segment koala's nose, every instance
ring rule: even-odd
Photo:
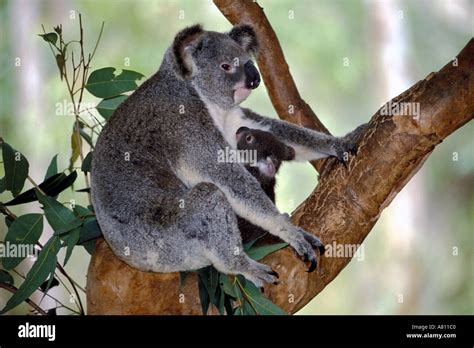
[[[249,60],[244,64],[244,68],[246,79],[245,83],[247,88],[254,89],[258,87],[260,82],[260,76],[258,71],[251,60]]]

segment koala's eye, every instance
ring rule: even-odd
[[[229,71],[231,70],[231,66],[229,64],[225,63],[223,63],[222,65],[221,63],[221,68],[225,71]]]
[[[248,135],[246,136],[246,140],[248,143],[252,143],[254,141],[254,137],[252,135]]]

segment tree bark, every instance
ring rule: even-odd
[[[421,167],[436,145],[449,135],[472,119],[474,115],[474,39],[471,39],[454,61],[450,62],[438,72],[431,74],[394,99],[389,103],[410,103],[421,108],[418,115],[385,115],[379,110],[368,123],[351,135],[358,139],[359,149],[357,156],[350,159],[347,169],[332,159],[321,161],[317,164],[320,173],[318,186],[303,204],[297,208],[292,217],[293,223],[319,236],[326,245],[360,245],[375,224],[383,210]],[[190,275],[181,289],[179,273],[145,273],[132,268],[117,259],[103,240],[98,243],[89,267],[87,287],[88,314],[201,314],[196,276]],[[261,8],[252,1],[215,0],[216,5],[232,23],[243,22],[253,23],[263,52],[258,59],[259,67],[276,111],[282,119],[324,131],[324,127],[306,103],[301,100],[276,37]],[[322,257],[317,272],[309,273],[305,271],[307,267],[290,248],[285,248],[266,257],[263,261],[280,274],[280,284],[265,286],[265,293],[272,301],[290,313],[294,313],[306,304],[331,282],[348,263],[352,257]],[[296,114],[288,113],[288,105],[295,105]]]

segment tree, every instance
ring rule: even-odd
[[[350,159],[347,169],[337,164],[334,159],[324,159],[313,163],[319,174],[319,183],[315,190],[292,215],[293,222],[308,231],[316,234],[327,244],[335,242],[339,245],[358,245],[362,242],[375,224],[381,213],[420,168],[437,145],[453,132],[471,120],[474,115],[474,39],[471,39],[455,59],[444,66],[439,72],[431,74],[389,102],[374,114],[368,123],[356,129],[351,135],[358,141],[359,149],[357,156]],[[115,257],[103,239],[97,243],[89,268],[87,290],[88,314],[201,314],[196,275],[191,273],[181,287],[179,273],[146,273],[133,269]],[[270,98],[280,118],[321,131],[328,131],[307,104],[300,97],[285,60],[277,38],[262,9],[253,1],[214,0],[215,4],[231,23],[253,23],[263,52],[258,59],[258,64],[269,93]],[[262,259],[276,270],[285,269],[280,273],[280,285],[266,285],[265,293],[272,301],[290,313],[294,313],[306,304],[331,282],[348,263],[351,257],[341,258],[322,257],[319,272],[305,273],[305,266],[288,246]],[[418,105],[420,112],[399,113],[397,108],[403,105]]]

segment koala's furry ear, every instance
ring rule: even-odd
[[[245,24],[234,26],[228,35],[241,46],[245,50],[251,54],[256,55],[258,51],[258,43],[255,32],[252,26]]]
[[[204,32],[202,26],[197,24],[186,28],[180,31],[175,38],[172,47],[172,52],[175,70],[179,77],[186,78],[184,79],[191,77],[195,69],[195,65],[192,59],[192,51],[200,41]]]

